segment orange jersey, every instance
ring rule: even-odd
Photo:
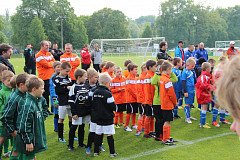
[[[103,67],[101,72],[103,73],[108,71],[107,70],[105,67],[104,67]]]
[[[145,103],[144,87],[144,80],[147,73],[146,72],[142,72],[139,77],[137,83],[137,102],[139,103],[143,103],[141,104]]]
[[[170,110],[174,109],[175,105],[177,104],[177,100],[176,95],[174,91],[173,85],[171,81],[170,80],[170,76],[165,74],[162,74],[161,78],[160,76],[160,93],[161,105],[161,109],[164,110]]]
[[[137,84],[137,80],[136,76],[135,76],[131,74],[130,73],[126,80],[126,102],[129,103],[136,103],[137,101],[137,92],[136,90],[137,86],[136,88]]]
[[[69,53],[65,53],[60,57],[60,61],[61,63],[64,62],[69,62],[72,68],[69,74],[69,75],[71,79],[72,80],[76,80],[74,74],[75,71],[80,64],[80,59],[77,54],[72,53],[68,54]]]
[[[121,75],[121,77],[116,77],[113,79],[112,80],[110,84],[110,89],[114,98],[115,102],[115,104],[121,104],[126,103],[126,97],[125,92],[126,82],[125,77],[124,79]]]
[[[123,74],[126,79],[129,75],[129,73],[128,69],[124,69]]]
[[[38,77],[43,80],[49,80],[54,72],[53,64],[55,60],[51,53],[47,51],[40,50],[36,55],[36,65],[38,73]]]
[[[144,90],[145,98],[145,102],[144,104],[152,105],[153,103],[153,101],[155,89],[154,85],[151,84],[151,79],[154,75],[154,72],[150,71],[148,71],[147,74],[144,79]]]
[[[114,78],[115,77],[114,72],[106,72],[111,76],[109,77]]]

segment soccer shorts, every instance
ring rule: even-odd
[[[183,94],[180,90],[180,92],[175,92],[177,99],[178,100],[181,98],[183,98]]]
[[[101,134],[110,135],[111,135],[115,134],[115,131],[114,124],[105,126],[100,125],[96,125],[96,132],[95,133],[99,135]]]
[[[188,93],[188,97],[185,97],[185,104],[189,104],[190,105],[194,103],[195,93]]]
[[[116,104],[116,112],[122,112],[126,111],[127,105],[128,104]]]
[[[127,106],[127,111],[128,115],[130,113],[138,113],[138,103],[128,103]]]
[[[139,103],[138,107],[139,105],[139,114],[144,115],[145,115],[146,111],[146,107],[145,104],[143,104]]]
[[[145,109],[146,109],[145,115],[148,116],[154,116],[153,107],[149,105],[146,104],[145,107],[146,105]]]
[[[167,122],[173,121],[173,110],[162,110],[163,120],[164,122],[169,121]]]
[[[72,116],[70,105],[65,105],[67,106],[59,106],[58,111],[59,109],[58,113],[59,111],[59,119],[65,119],[65,118],[68,113],[68,116]]]

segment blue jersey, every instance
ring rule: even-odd
[[[195,77],[193,72],[191,70],[185,69],[184,69],[182,73],[182,81],[186,81],[186,91],[189,93],[194,93],[195,91],[195,82],[194,77]]]
[[[188,51],[185,52],[184,61],[186,62],[188,58],[193,57],[195,56],[193,55],[194,53],[188,50]]]
[[[203,57],[207,62],[208,60],[208,54],[207,50],[203,49],[198,49],[195,53],[195,55],[194,55],[196,59],[197,62],[198,62],[199,58]],[[198,63],[197,63],[197,64],[198,64]]]
[[[181,70],[176,68],[173,68],[172,71],[177,77],[178,79],[178,81],[174,83],[173,84],[174,89],[175,93],[183,91],[182,90],[182,85],[181,74]]]

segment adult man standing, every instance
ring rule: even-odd
[[[162,41],[161,43],[160,41],[159,47],[160,49],[158,54],[157,55],[157,60],[161,59],[168,60],[172,60],[171,56],[168,55],[166,51],[168,46],[166,41]]]
[[[53,44],[53,50],[52,48],[51,52],[53,56],[56,61],[60,61],[60,56],[64,53],[59,49],[58,48],[58,44],[56,43]]]
[[[60,61],[61,63],[64,62],[69,62],[72,68],[71,69],[70,74],[69,72],[70,77],[73,82],[76,80],[74,74],[75,70],[77,69],[80,64],[80,59],[77,54],[72,53],[73,48],[72,45],[73,44],[68,43],[66,44],[65,45],[65,53],[60,57]]]
[[[240,54],[239,52],[235,47],[235,43],[236,42],[232,41],[230,42],[230,46],[228,50],[227,51],[227,55],[229,60],[235,55]]]
[[[204,44],[202,41],[199,45],[199,49],[195,52],[195,56],[194,54],[196,60],[196,64],[198,64],[198,60],[202,57],[207,61],[208,61],[208,51],[204,48]]]
[[[13,72],[15,75],[15,71],[13,65],[7,60],[10,59],[13,49],[12,51],[13,47],[7,44],[0,44],[0,63],[1,63],[7,66],[9,70]]]
[[[185,52],[184,57],[185,58],[184,61],[186,62],[188,58],[193,57],[194,57],[194,45],[190,44],[188,47],[188,50]]]
[[[32,49],[32,45],[30,44],[28,44],[24,51],[25,62],[24,71],[28,73],[28,74],[32,74],[36,75],[36,66],[35,55]]]
[[[49,87],[49,80],[54,72],[53,65],[53,64],[55,60],[53,56],[49,51],[49,42],[45,40],[44,40],[40,42],[41,47],[40,51],[36,54],[36,65],[38,73],[38,77],[42,79],[44,82],[44,90],[43,96],[46,100],[49,107],[49,94],[50,96]],[[49,112],[50,114],[50,111]]]
[[[175,57],[179,57],[180,58],[184,61],[185,57],[184,59],[184,52],[183,45],[183,41],[179,41],[178,44],[178,45],[175,49]]]
[[[100,65],[102,62],[102,54],[103,54],[97,43],[95,44],[94,45],[94,51],[92,53],[91,57],[93,62],[93,66],[94,68],[97,72],[101,72]]]

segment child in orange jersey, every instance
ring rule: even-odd
[[[104,61],[100,64],[99,68],[100,66],[101,73],[106,72],[106,70],[105,66],[107,62],[108,61]]]
[[[173,121],[173,110],[177,103],[177,99],[175,94],[172,82],[170,80],[170,76],[172,72],[172,64],[166,61],[165,60],[161,67],[162,71],[162,73],[160,79],[160,92],[161,106],[163,117],[164,124],[163,127],[163,143],[166,145],[174,145],[173,140],[171,140],[170,135],[170,130],[171,126],[170,125],[170,121]]]
[[[127,66],[129,73],[130,71],[129,75],[126,80],[126,95],[127,111],[126,120],[124,128],[125,131],[131,132],[133,130],[129,127],[130,117],[132,117],[132,127],[133,129],[137,129],[136,122],[136,114],[138,111],[137,94],[136,90],[137,78],[136,79],[137,72],[137,68],[138,66],[134,64],[131,63]]]
[[[75,70],[77,69],[80,64],[80,59],[77,54],[72,53],[73,48],[72,44],[68,43],[66,43],[65,46],[65,53],[61,56],[60,57],[60,61],[61,63],[66,62],[70,63],[71,67],[71,71],[70,71],[69,75],[71,79],[73,84],[75,83],[76,79],[74,75]]]
[[[125,89],[126,81],[124,77],[122,75],[122,69],[120,67],[116,67],[114,71],[114,74],[117,76],[111,81],[110,85],[110,89],[114,98],[116,106],[116,110],[114,120],[115,128],[120,128],[120,127],[123,123],[123,111],[126,111],[126,100]],[[120,126],[119,123],[119,118],[120,120]]]
[[[124,66],[125,68],[123,72],[123,75],[126,79],[129,75],[129,72],[127,68],[128,64],[131,63],[132,63],[132,61],[128,59],[128,61],[127,59],[124,63]]]
[[[138,127],[135,135],[138,136],[142,133],[142,131],[144,128],[144,123],[146,115],[145,117],[144,113],[145,115],[145,107],[144,103],[145,99],[144,90],[144,81],[145,77],[147,74],[147,72],[146,63],[143,63],[142,67],[141,65],[141,71],[142,71],[138,79],[137,84],[137,101],[139,104],[139,112],[138,123]]]
[[[112,63],[114,62],[108,61],[105,66],[106,72],[109,74],[111,78],[114,78],[114,65],[116,64]]]
[[[156,61],[152,60],[148,60],[146,63],[147,70],[148,70],[144,80],[144,85],[145,103],[144,103],[146,106],[146,116],[144,130],[144,137],[146,138],[150,138],[152,135],[153,137],[154,125],[154,115],[152,106],[153,102],[155,87],[154,89],[154,85],[151,84],[151,80],[154,75],[155,74],[157,65],[156,66]]]

